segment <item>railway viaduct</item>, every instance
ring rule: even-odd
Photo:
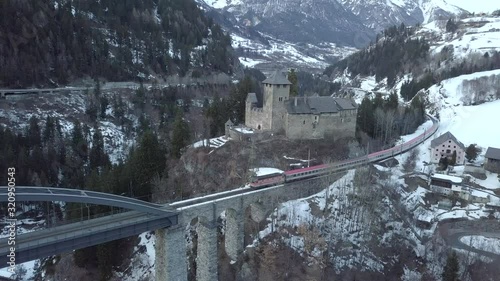
[[[244,250],[244,223],[248,214],[254,222],[259,222],[265,219],[279,203],[310,196],[322,190],[330,183],[341,175],[337,173],[320,178],[316,178],[258,190],[254,190],[236,195],[180,207],[178,205],[184,205],[191,200],[170,204],[179,211],[177,226],[156,230],[156,241],[155,245],[156,255],[156,262],[155,266],[156,280],[183,281],[188,280],[186,230],[194,219],[198,219],[196,230],[198,238],[196,261],[196,280],[202,281],[209,280],[218,280],[218,219],[225,210],[226,223],[224,245],[226,254],[233,260],[237,260],[238,256]]]

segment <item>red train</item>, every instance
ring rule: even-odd
[[[411,140],[400,145],[381,151],[376,152],[363,156],[330,164],[323,164],[300,169],[292,170],[280,173],[274,173],[258,176],[250,184],[251,187],[256,189],[285,183],[320,176],[329,173],[347,170],[366,164],[371,163],[390,158],[407,151],[417,146],[436,132],[439,126],[438,120],[428,114],[429,119],[433,122],[433,126]]]

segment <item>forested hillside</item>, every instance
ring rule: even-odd
[[[429,44],[425,40],[418,38],[415,39],[410,37],[415,33],[416,28],[407,27],[403,24],[398,27],[394,26],[385,30],[382,34],[377,36],[376,42],[356,53],[342,60],[327,68],[323,74],[330,75],[336,71],[344,71],[347,67],[353,75],[375,75],[378,81],[387,78],[389,85],[393,85],[398,74],[407,72],[411,64],[419,63],[417,61],[423,59],[427,56],[429,49]]]
[[[138,0],[134,1],[110,0],[93,1],[89,0],[0,0],[0,66],[0,87],[19,87],[63,85],[75,79],[85,77],[101,77],[112,81],[159,77],[175,74],[185,75],[189,70],[196,70],[194,75],[199,75],[204,71],[217,71],[231,74],[234,60],[230,43],[231,39],[211,19],[207,18],[192,0]]]
[[[419,90],[428,88],[432,85],[447,79],[471,73],[496,69],[500,69],[500,53],[495,50],[482,50],[461,56],[460,49],[445,46],[437,51],[434,34],[425,34],[420,27],[408,27],[403,24],[398,27],[393,26],[378,35],[376,41],[358,52],[326,68],[324,74],[330,76],[341,76],[345,71],[352,76],[374,76],[377,83],[387,78],[387,86],[391,88],[406,75],[410,75],[410,79],[403,82],[400,92],[401,96],[407,101],[411,100]],[[478,31],[467,30],[467,26],[464,22],[458,23],[451,19],[447,21],[443,36],[450,38],[459,38],[464,34],[472,33]],[[480,26],[485,23],[476,23]],[[458,29],[460,25],[462,29]]]

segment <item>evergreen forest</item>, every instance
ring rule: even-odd
[[[220,27],[211,19],[206,17],[193,0],[103,0],[99,1],[83,0],[6,0],[0,2],[0,83],[0,87],[35,87],[64,85],[78,78],[102,78],[112,81],[136,80],[178,74],[182,76],[193,70],[199,74],[208,71],[232,74],[234,59],[230,36],[224,33]]]

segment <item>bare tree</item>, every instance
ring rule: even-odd
[[[412,149],[410,153],[406,159],[402,166],[403,166],[404,171],[408,173],[413,172],[416,166],[416,159],[418,155],[418,153],[417,149]]]
[[[152,192],[152,201],[156,203],[166,203],[170,197],[169,196],[167,192],[167,178],[165,177],[161,177],[157,174],[153,177],[152,182],[152,187],[153,185]]]

